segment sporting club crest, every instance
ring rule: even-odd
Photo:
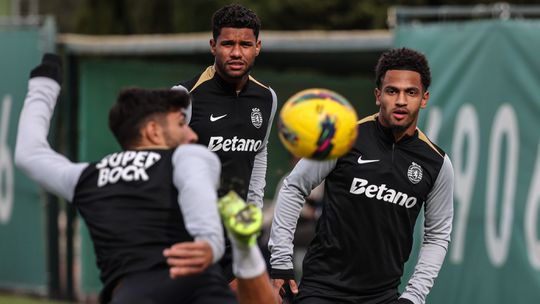
[[[252,124],[257,128],[257,129],[261,127],[263,122],[263,118],[261,112],[259,108],[252,108],[251,117]]]
[[[423,172],[421,166],[415,163],[415,162],[411,162],[413,163],[409,166],[407,173],[409,179],[412,184],[416,184],[420,182],[422,180]]]

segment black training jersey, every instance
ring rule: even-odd
[[[235,88],[222,79],[212,66],[191,80],[180,84],[174,88],[183,86],[190,92],[192,99],[191,111],[189,117],[189,124],[198,135],[200,144],[207,146],[209,150],[215,152],[221,160],[222,165],[221,194],[233,188],[245,199],[262,207],[262,202],[266,170],[266,145],[272,122],[277,106],[275,93],[268,87],[262,84],[250,76],[242,91],[236,93]]]
[[[411,297],[423,301],[441,264],[448,244],[452,218],[452,189],[451,182],[452,171],[448,157],[419,130],[412,136],[406,137],[395,143],[391,130],[382,126],[375,115],[360,121],[358,128],[358,138],[352,149],[344,156],[335,161],[324,164],[313,162],[299,164],[286,180],[279,197],[271,240],[273,277],[286,275],[289,253],[285,245],[280,244],[288,237],[288,225],[281,222],[290,221],[289,206],[297,202],[299,196],[305,197],[315,184],[325,179],[324,209],[316,227],[316,236],[312,241],[304,258],[302,283],[305,295],[325,295],[357,303],[378,303],[395,297],[405,263],[408,259],[412,248],[414,226],[420,210],[425,204],[426,230],[424,246],[434,246],[443,251],[442,255],[428,253],[413,275]]]
[[[126,151],[109,155],[97,163],[90,164],[82,173],[76,188],[73,201],[87,224],[93,241],[102,282],[106,286],[125,274],[167,266],[161,251],[175,243],[194,240],[186,230],[178,201],[178,192],[172,181],[172,171],[171,156],[175,150],[149,150],[147,151]],[[135,212],[129,212],[130,208],[138,210]]]

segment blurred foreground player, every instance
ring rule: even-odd
[[[401,303],[423,304],[443,263],[450,239],[453,214],[453,169],[449,157],[429,140],[417,127],[419,111],[427,105],[431,78],[428,63],[424,55],[411,49],[391,49],[383,54],[377,63],[375,97],[380,112],[359,121],[357,142],[348,153],[336,160],[320,162],[302,159],[285,180],[278,196],[269,244],[271,252],[271,273],[276,294],[285,286],[290,286],[293,292],[297,291],[292,262],[292,242],[298,216],[307,195],[324,180],[325,184],[323,210],[316,227],[316,236],[311,242],[303,262],[303,277],[294,303],[348,303],[380,304]],[[416,267],[403,293],[397,293],[404,266],[411,252],[415,222],[423,207],[425,220],[423,239]]]
[[[97,258],[97,262],[104,287],[100,295],[101,303],[238,303],[215,262],[222,256],[224,248],[223,232],[218,211],[216,191],[220,172],[220,161],[204,147],[192,144],[197,140],[197,136],[185,121],[184,111],[189,105],[189,95],[184,91],[129,89],[121,92],[109,115],[109,126],[124,150],[108,155],[96,163],[74,163],[51,149],[47,140],[50,122],[60,90],[62,70],[59,57],[47,53],[40,65],[31,71],[29,89],[20,118],[15,155],[16,165],[46,189],[62,197],[76,206],[89,228]],[[251,251],[243,249],[245,261],[239,261],[239,269],[248,261],[257,266],[245,275],[240,271],[239,276],[246,285],[253,284],[257,287],[244,297],[241,290],[239,294],[240,303],[246,303],[255,296],[272,301],[270,282],[259,279],[266,276],[264,261]]]

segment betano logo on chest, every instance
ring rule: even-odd
[[[232,139],[226,138],[226,139],[220,136],[212,136],[209,141],[208,147],[210,151],[215,152],[221,150],[227,152],[232,151],[257,152],[261,148],[262,144],[262,140],[248,139],[239,138],[235,135]]]
[[[125,152],[114,153],[105,157],[96,165],[96,169],[99,169],[98,179],[97,183],[98,187],[102,187],[108,184],[113,184],[119,181],[120,179],[124,181],[137,181],[141,180],[146,181],[149,179],[146,169],[147,169],[159,161],[162,156],[158,153],[146,151],[123,151]]]
[[[369,184],[369,181],[364,179],[358,178],[354,178],[351,185],[350,193],[359,195],[363,194],[369,198],[373,198],[390,203],[397,204],[401,206],[405,206],[407,208],[411,208],[417,204],[417,198],[412,196],[410,197],[405,193],[400,192],[390,188],[387,188],[386,184],[377,185]]]

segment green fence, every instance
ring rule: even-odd
[[[27,90],[27,82],[30,69],[38,63],[44,51],[42,41],[44,33],[38,28],[28,28],[5,28],[0,31],[0,65],[2,69],[2,77],[0,83],[0,288],[21,290],[39,293],[47,293],[47,265],[45,206],[44,193],[20,171],[16,169],[13,163],[13,156],[19,115]]]
[[[453,162],[455,173],[455,213],[452,240],[445,264],[429,298],[428,303],[446,304],[455,303],[525,304],[540,303],[540,138],[540,98],[537,92],[540,82],[540,21],[480,21],[476,22],[438,24],[423,26],[400,26],[395,32],[395,45],[412,47],[426,53],[432,67],[433,81],[428,108],[421,115],[421,125],[430,137],[448,152]]]

